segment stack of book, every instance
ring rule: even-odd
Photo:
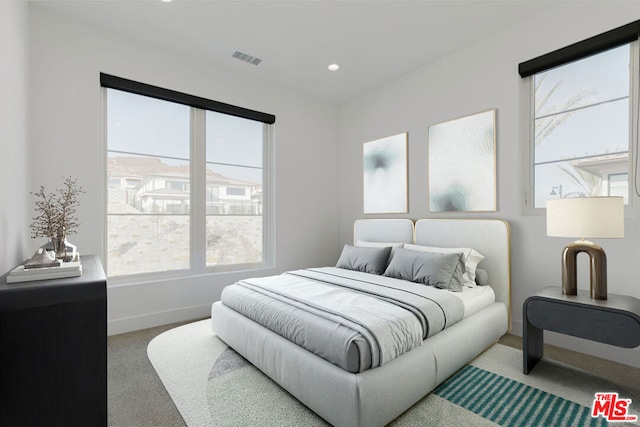
[[[77,277],[82,275],[82,266],[78,256],[77,261],[60,263],[58,266],[50,266],[44,267],[28,268],[24,265],[21,265],[12,270],[7,277],[7,283],[25,282],[30,281],[54,279],[60,278]]]

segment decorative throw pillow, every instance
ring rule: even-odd
[[[358,247],[346,244],[338,261],[336,267],[379,275],[383,273],[387,266],[391,249],[390,247],[379,248],[367,247]]]
[[[489,280],[488,277],[488,273],[486,270],[479,268],[476,269],[476,274],[475,281],[478,286],[484,286],[488,285]]]
[[[397,248],[403,247],[404,243],[395,243],[379,242],[375,242],[358,240],[356,243],[356,246],[361,247],[375,247],[379,248],[384,247],[391,247],[391,252],[389,258],[389,262],[391,261],[394,255]]]
[[[411,250],[446,253],[463,253],[464,269],[463,274],[464,284],[469,287],[475,287],[476,285],[475,278],[477,265],[486,257],[471,248],[445,248],[425,246],[421,245],[405,244],[404,248]]]
[[[399,248],[384,274],[386,276],[434,286],[438,288],[456,291],[461,291],[464,282],[462,277],[463,268],[462,253],[444,253],[420,251],[415,251],[403,248]]]

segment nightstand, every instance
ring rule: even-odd
[[[107,308],[106,277],[99,258],[93,255],[81,256],[83,272],[80,277],[66,278],[6,284],[6,274],[0,280],[0,426],[59,426],[98,427],[107,425],[107,339],[106,312]]]
[[[597,300],[589,297],[589,292],[578,290],[578,295],[563,295],[561,287],[552,287],[544,289],[535,295],[528,298],[523,305],[523,373],[528,374],[543,356],[543,331],[547,330],[625,348],[634,348],[640,345],[640,299],[628,296],[609,294],[607,300]]]

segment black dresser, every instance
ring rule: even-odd
[[[78,277],[6,284],[6,275],[0,279],[0,426],[107,426],[107,332],[106,321],[107,311],[106,278],[100,259],[96,256],[81,256],[82,275]]]

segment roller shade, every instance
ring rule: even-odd
[[[101,86],[168,101],[238,117],[270,124],[275,123],[275,115],[260,112],[212,100],[155,86],[119,77],[103,73],[100,73],[100,82]]]
[[[567,63],[587,57],[639,39],[640,29],[640,20],[625,25],[576,43],[519,64],[518,71],[521,77],[527,77]]]

